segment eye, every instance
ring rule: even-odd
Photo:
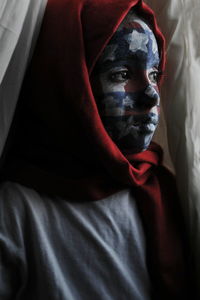
[[[150,72],[148,76],[149,76],[149,79],[152,83],[157,84],[159,79],[159,71],[158,70],[154,70]]]
[[[128,70],[122,70],[120,71],[112,72],[109,77],[111,78],[109,79],[113,82],[117,83],[121,83],[127,81],[129,78],[130,80],[130,74]]]

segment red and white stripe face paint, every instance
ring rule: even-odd
[[[158,123],[159,115],[159,106],[160,100],[157,82],[159,74],[158,70],[159,60],[158,46],[153,32],[145,22],[131,12],[130,12],[121,24],[104,50],[96,65],[95,69],[92,76],[92,84],[94,93],[103,123],[109,135],[122,151],[128,151],[135,153],[143,151],[147,149],[150,143]]]

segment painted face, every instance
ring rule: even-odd
[[[111,40],[104,50],[96,65],[92,78],[93,91],[99,110],[102,121],[109,135],[122,151],[128,150],[134,153],[140,152],[146,150],[150,143],[158,123],[159,115],[159,104],[160,100],[157,83],[158,79],[158,74],[159,56],[157,43],[153,33],[146,23],[136,16],[131,13],[129,13],[113,36]]]

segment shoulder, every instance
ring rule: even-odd
[[[24,226],[26,217],[26,207],[28,202],[29,196],[32,193],[27,193],[27,189],[22,186],[16,183],[8,182],[3,182],[0,186],[0,232],[5,232],[5,233],[13,235],[17,233],[19,234]]]
[[[13,182],[2,182],[0,186],[0,205],[1,209],[8,209],[21,208],[26,205],[31,201],[31,203],[34,199],[37,203],[40,197],[41,198],[38,193],[34,191],[34,190]]]
[[[33,189],[14,182],[5,182],[0,185],[0,228],[2,224],[8,226],[8,228],[13,228],[14,223],[18,229],[23,231],[24,233],[27,229],[31,230],[35,230],[39,227],[44,227],[51,222],[55,217],[55,215],[62,215],[63,209],[66,205],[67,200],[54,196],[49,196],[45,194],[40,193]]]
[[[41,195],[34,190],[14,182],[5,182],[0,184],[0,226],[7,226],[11,228],[15,226],[19,229],[21,226],[21,228],[41,217],[46,208],[50,206],[51,200],[50,198]]]

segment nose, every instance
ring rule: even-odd
[[[143,93],[142,91],[141,97],[138,104],[139,105],[141,109],[149,109],[155,106],[158,106],[159,104],[160,98],[159,94],[153,86],[149,84],[145,89],[144,87]]]
[[[151,85],[148,85],[144,92],[145,94],[146,95],[150,98],[157,100],[159,99],[159,95],[155,88]]]

